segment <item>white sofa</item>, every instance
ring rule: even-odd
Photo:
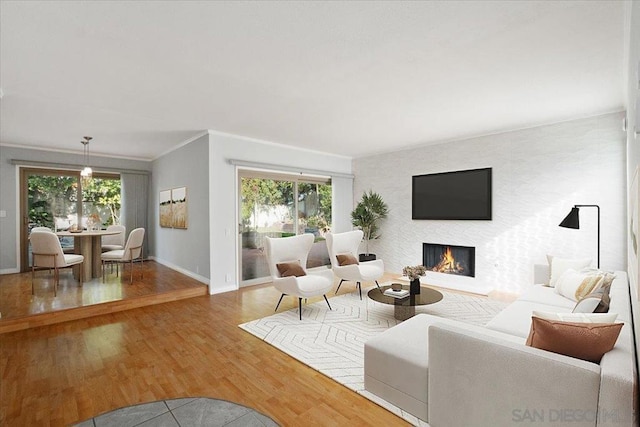
[[[618,313],[617,321],[625,323],[613,350],[605,354],[600,365],[526,346],[525,342],[529,333],[532,311],[572,312],[575,302],[561,296],[548,286],[535,285],[500,313],[484,327],[466,324],[421,313],[365,342],[364,366],[366,390],[382,398],[435,427],[476,426],[510,426],[519,424],[585,426],[634,426],[637,403],[637,383],[636,360],[628,279],[626,273],[618,271],[611,287],[610,313]],[[548,267],[536,266],[536,282],[542,283],[541,276],[548,276]]]

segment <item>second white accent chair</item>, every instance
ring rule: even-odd
[[[336,290],[337,293],[343,281],[355,281],[361,300],[362,296],[361,282],[374,281],[380,290],[378,280],[384,275],[384,262],[380,259],[363,262],[358,262],[358,249],[363,237],[363,230],[354,230],[347,232],[333,234],[329,232],[326,236],[326,241],[333,272],[341,280]],[[346,264],[346,260],[341,264],[338,260],[338,256],[350,260],[351,264]]]
[[[118,230],[119,234],[107,235],[102,237],[102,251],[104,252],[114,250],[120,250],[124,249],[125,244],[126,228],[121,225],[109,225],[105,231],[114,232]]]
[[[322,295],[330,309],[332,309],[325,294],[333,288],[333,274],[329,269],[319,271],[307,272],[306,267],[307,259],[315,238],[311,233],[281,238],[266,238],[265,249],[274,287],[282,293],[275,310],[277,310],[284,296],[290,295],[298,298],[299,314],[300,320],[302,320],[302,299]]]
[[[130,263],[130,283],[133,283],[133,265],[134,261],[139,260],[141,261],[141,276],[142,278],[143,262],[142,249],[143,245],[145,230],[144,228],[137,228],[132,230],[127,239],[124,249],[117,250],[113,250],[102,253],[101,257],[102,261],[102,268],[103,282],[105,277],[105,264],[109,262],[122,263]],[[115,273],[118,274],[118,267]]]

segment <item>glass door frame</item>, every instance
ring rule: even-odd
[[[29,249],[29,218],[28,195],[28,177],[32,175],[59,175],[73,177],[77,179],[77,191],[80,197],[77,197],[76,206],[76,210],[78,218],[82,218],[83,210],[82,181],[79,170],[72,170],[52,168],[32,167],[19,167],[19,199],[20,247],[19,251],[20,257],[20,271],[25,272],[30,271],[28,251]],[[121,179],[120,174],[115,173],[100,173],[94,172],[93,177],[98,178],[117,179]]]
[[[242,234],[243,230],[241,214],[242,214],[242,178],[270,179],[274,180],[289,181],[293,183],[294,195],[294,219],[293,229],[296,235],[300,234],[299,229],[300,220],[298,214],[299,210],[299,183],[326,183],[331,182],[331,176],[319,176],[269,170],[246,168],[237,168],[237,193],[236,216],[237,272],[238,281],[239,287],[244,287],[271,282],[271,275],[245,280],[243,280],[242,270],[243,266],[242,241]]]

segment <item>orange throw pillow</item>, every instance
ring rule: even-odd
[[[358,261],[353,255],[349,254],[343,254],[341,255],[336,255],[336,256],[339,266],[353,265],[355,264],[356,265],[360,263]]]
[[[624,323],[585,323],[567,322],[547,320],[533,316],[530,332],[526,345],[552,352],[596,363],[600,362],[604,354],[613,349]]]
[[[291,262],[275,264],[281,277],[286,277],[293,276],[297,277],[306,275],[306,273],[298,261]]]

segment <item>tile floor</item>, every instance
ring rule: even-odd
[[[138,426],[171,427],[202,426],[254,427],[266,427],[279,426],[272,419],[251,409],[228,401],[206,398],[183,398],[178,399],[159,401],[132,406],[115,410],[77,424],[76,427],[105,427],[109,426],[128,427]]]

